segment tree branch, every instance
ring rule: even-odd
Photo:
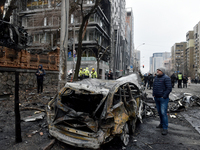
[[[98,59],[101,60],[104,55],[107,51],[110,46],[107,46],[104,52],[100,58]]]
[[[81,12],[82,18],[84,18],[83,7],[83,0],[81,0],[81,5],[80,3],[81,8]]]

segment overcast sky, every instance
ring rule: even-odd
[[[186,41],[186,33],[191,30],[193,30],[193,28],[200,20],[200,0],[126,0],[126,7],[132,7],[134,18],[134,43],[136,48],[141,51],[141,67],[143,64],[145,69],[141,68],[142,72],[149,72],[149,57],[151,57],[153,53],[160,52],[171,52],[171,47],[176,43]],[[140,46],[143,42],[145,45]]]

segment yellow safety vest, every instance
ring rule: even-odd
[[[97,72],[95,71],[94,73],[92,70],[91,74],[91,78],[97,78]]]
[[[182,80],[182,74],[178,74],[178,80]]]
[[[82,75],[83,77],[84,71],[81,71],[80,69],[79,74],[80,78]]]
[[[89,76],[89,70],[86,69],[85,72],[85,76]]]

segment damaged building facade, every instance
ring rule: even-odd
[[[0,37],[0,70],[1,80],[0,95],[10,94],[14,94],[14,82],[15,80],[14,73],[16,70],[21,73],[19,77],[20,83],[20,89],[24,89],[36,87],[37,84],[35,74],[36,70],[39,64],[43,64],[43,68],[45,69],[47,74],[45,78],[44,84],[56,84],[58,80],[59,49],[58,47],[59,42],[54,37],[59,36],[59,23],[59,19],[55,20],[57,13],[57,8],[53,7],[59,2],[53,1],[46,3],[46,1],[38,1],[18,0],[15,2],[16,10],[15,8],[12,15],[10,18],[10,22],[1,21],[1,28],[3,28],[2,33]],[[26,38],[27,33],[31,36],[33,41],[28,41],[33,44],[31,46],[26,43],[23,46],[22,39]],[[55,15],[48,14],[47,10],[44,11],[44,7],[49,10],[54,8],[55,9],[54,13]],[[4,11],[8,10],[11,1],[7,0],[5,4]],[[50,24],[50,19],[47,17],[52,16],[52,22],[55,26],[51,28]],[[44,26],[48,24],[48,27]],[[49,19],[48,21],[47,23],[47,18]]]
[[[88,67],[90,71],[94,68],[97,70],[97,64],[98,50],[100,46],[102,51],[104,52],[108,47],[107,53],[105,54],[100,62],[99,70],[99,74],[100,78],[105,79],[105,73],[109,70],[109,66],[108,63],[110,59],[109,51],[110,51],[110,39],[110,13],[111,15],[110,9],[111,5],[109,0],[102,0],[97,8],[95,13],[90,16],[86,30],[85,35],[83,39],[82,46],[82,52],[83,50],[81,61],[81,68],[85,68]],[[71,16],[70,18],[68,40],[69,38],[68,45],[73,45],[74,42],[75,46],[75,51],[78,47],[78,32],[81,22],[80,10],[76,10]],[[95,1],[87,0],[85,0],[83,4],[83,9],[92,8],[90,7],[94,6]],[[72,58],[68,58],[68,63],[67,67],[72,70],[73,64],[73,58],[71,57]],[[71,56],[73,54],[72,47],[69,46],[69,52]],[[76,63],[76,59],[75,57],[75,61]],[[75,31],[75,36],[74,34]]]
[[[51,51],[56,51],[60,45],[60,37],[61,15],[61,1],[55,0],[47,0],[49,1],[43,0],[45,1],[26,1],[26,6],[27,6],[25,10],[20,12],[20,15],[22,19],[22,25],[28,32],[28,33],[32,35],[33,39],[32,45],[26,49],[31,53],[47,53]],[[103,50],[110,45],[110,2],[107,0],[102,0],[100,5],[97,9],[96,13],[91,15],[87,26],[87,30],[84,37],[82,45],[83,50],[81,67],[84,68],[88,67],[90,71],[93,68],[97,69],[96,58],[98,51],[98,46],[101,46]],[[80,26],[81,20],[80,16],[75,15],[80,11],[76,10],[75,14],[70,14],[69,20],[68,39],[68,47],[67,70],[72,69],[76,62],[76,56],[74,63],[72,55],[73,54],[72,45],[75,44],[75,51],[78,46],[78,31]],[[105,78],[105,73],[109,68],[108,63],[109,57],[107,53],[100,63],[100,74],[101,78]],[[83,6],[85,8],[94,6],[94,1],[85,0]],[[98,44],[96,40],[96,39],[98,39]]]

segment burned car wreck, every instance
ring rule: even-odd
[[[136,73],[131,75],[114,80],[86,79],[72,83],[68,82],[66,84],[60,91],[48,104],[47,113],[47,117],[49,132],[52,136],[63,142],[73,146],[80,147],[96,149],[100,148],[100,144],[101,145],[110,141],[116,136],[120,137],[124,145],[127,145],[129,141],[129,132],[134,132],[137,119],[142,120],[142,116],[144,108],[142,98],[143,100],[143,94],[140,88],[139,82],[139,78]]]

